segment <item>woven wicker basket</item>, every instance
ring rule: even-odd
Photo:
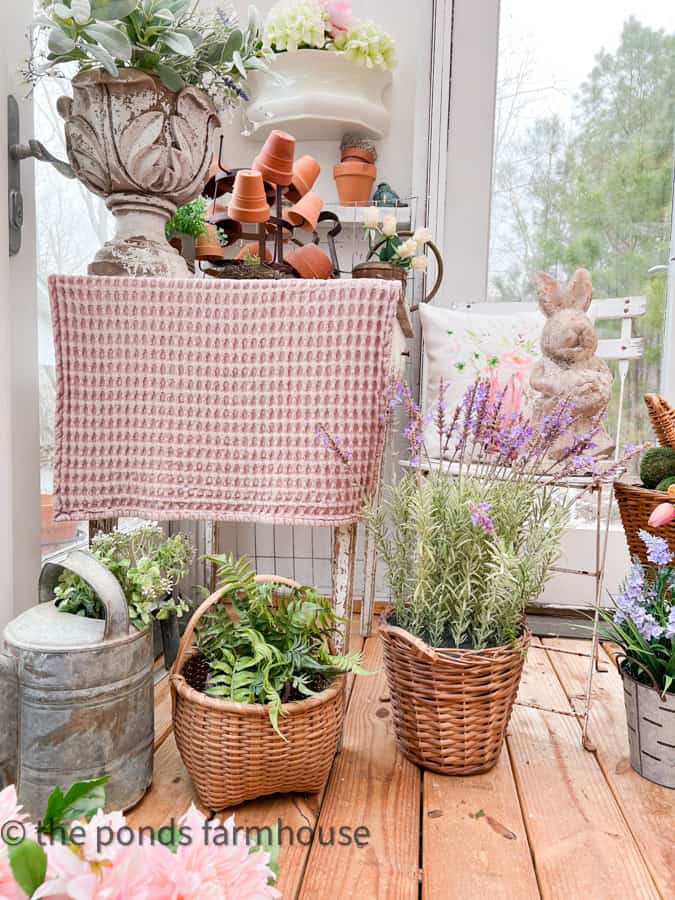
[[[651,565],[647,559],[647,549],[637,533],[642,529],[666,539],[672,551],[675,552],[675,523],[653,529],[646,524],[652,512],[660,504],[668,501],[668,497],[664,492],[647,489],[640,484],[628,481],[617,481],[613,486],[631,558],[637,556],[643,565]],[[655,394],[645,394],[644,399],[655,435],[660,445],[675,448],[675,411],[665,399]]]
[[[614,491],[617,502],[628,547],[631,558],[637,556],[642,564],[646,566],[652,565],[647,561],[647,549],[637,533],[643,529],[666,540],[671,550],[675,553],[675,524],[672,523],[655,529],[649,528],[648,520],[654,509],[660,504],[668,501],[669,497],[662,491],[650,490],[639,485],[617,480],[614,484]]]
[[[190,648],[195,625],[210,607],[226,596],[228,588],[224,588],[211,595],[194,614],[184,634],[170,677],[175,738],[180,755],[191,777],[201,804],[211,810],[216,811],[265,795],[291,792],[316,793],[323,787],[337,750],[344,714],[344,676],[337,677],[327,689],[313,697],[285,704],[279,722],[285,741],[271,727],[268,706],[225,701],[202,693],[207,675],[206,661]],[[276,583],[294,588],[301,587],[296,582],[277,576],[258,575],[255,581]]]
[[[664,398],[654,394],[646,394],[644,397],[652,427],[659,443],[664,446],[675,448],[675,410]]]
[[[517,643],[478,651],[468,650],[433,649],[403,629],[391,625],[383,615],[380,626],[387,676],[391,695],[394,724],[399,747],[406,757],[423,768],[446,775],[471,775],[490,770],[497,762],[518,689],[530,636],[526,627]]]

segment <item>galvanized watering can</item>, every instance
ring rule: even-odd
[[[43,814],[49,793],[58,785],[65,789],[76,781],[110,775],[106,793],[108,809],[128,809],[141,798],[151,783],[154,733],[153,686],[153,645],[151,629],[139,631],[130,625],[127,603],[118,580],[101,562],[88,553],[76,549],[60,565],[48,563],[42,569],[39,586],[40,603],[16,617],[4,630],[4,647],[0,657],[0,779],[17,784],[18,795],[27,812],[37,819]],[[58,611],[53,600],[54,588],[64,568],[76,573],[96,591],[105,609],[105,620],[90,619]]]

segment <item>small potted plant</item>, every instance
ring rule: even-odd
[[[427,265],[427,259],[423,252],[425,245],[431,242],[431,234],[427,228],[419,228],[413,234],[409,232],[399,233],[397,219],[393,214],[385,215],[380,223],[380,211],[374,206],[368,208],[364,213],[364,227],[368,238],[370,250],[368,260],[353,267],[352,276],[359,278],[377,278],[389,280],[394,279],[400,280],[405,288],[408,271],[413,270],[425,271]]]
[[[182,598],[173,594],[179,580],[187,573],[194,554],[194,548],[189,536],[183,533],[167,536],[161,528],[152,523],[127,531],[116,529],[108,533],[101,532],[93,538],[90,550],[113,574],[119,581],[129,605],[130,622],[138,629],[143,629],[155,620],[165,620],[172,614],[181,615],[189,607]],[[104,619],[104,610],[96,593],[86,582],[72,571],[64,570],[54,590],[56,605],[61,611],[90,618]]]
[[[489,770],[497,762],[517,692],[530,637],[524,618],[526,606],[540,595],[556,556],[571,504],[579,497],[575,492],[562,492],[556,485],[575,474],[593,472],[597,464],[591,452],[595,430],[577,437],[572,433],[573,415],[571,404],[563,401],[556,413],[538,428],[523,413],[505,414],[502,394],[485,379],[471,385],[454,411],[446,407],[446,386],[441,382],[437,407],[427,418],[404,384],[397,385],[390,407],[403,406],[407,420],[404,434],[408,442],[410,470],[385,489],[382,503],[365,503],[365,524],[386,569],[392,602],[380,625],[397,742],[403,754],[420,766],[442,774],[474,774]],[[424,434],[431,419],[435,420],[439,466],[432,466]],[[351,465],[351,455],[324,431],[319,437],[344,465]],[[561,459],[548,459],[548,452],[565,433],[569,446]],[[625,458],[594,477],[612,480],[625,464]]]
[[[89,190],[103,197],[116,219],[117,235],[100,249],[88,270],[93,274],[187,275],[186,263],[166,241],[164,225],[177,209],[201,194],[211,161],[212,136],[220,124],[217,108],[238,106],[249,97],[241,86],[251,69],[264,69],[272,54],[262,46],[262,22],[255,8],[250,6],[247,26],[241,29],[235,16],[217,13],[199,17],[191,0],[44,0],[37,15],[34,48],[27,75],[33,81],[51,73],[72,78],[72,97],[60,97],[57,108],[65,122],[67,156],[76,175]]]
[[[165,232],[170,244],[178,250],[186,261],[190,270],[194,272],[196,241],[207,233],[206,221],[207,200],[203,197],[199,197],[189,203],[179,207],[166,224]]]
[[[331,640],[339,620],[327,599],[320,598],[315,590],[277,576],[256,576],[248,560],[222,556],[207,557],[216,564],[220,588],[197,609],[184,634],[170,678],[173,699],[174,729],[177,745],[203,806],[217,811],[269,793],[316,792],[323,786],[339,744],[344,709],[344,674],[360,671],[361,654],[334,655]],[[195,647],[190,649],[194,632]]]
[[[391,72],[396,66],[395,45],[390,35],[373,21],[354,19],[349,3],[342,0],[281,0],[270,9],[264,23],[264,43],[276,54],[272,70],[280,77],[263,79],[253,73],[251,80],[252,99],[246,110],[254,140],[266,137],[271,128],[288,126],[298,139],[314,139],[319,132],[323,139],[339,139],[346,129],[357,129],[372,138],[381,138],[389,128],[389,113],[383,102],[384,92],[391,80]]]
[[[640,529],[639,536],[645,547],[647,564],[634,557],[630,571],[619,595],[613,599],[614,610],[604,612],[607,636],[622,648],[616,659],[623,679],[631,765],[633,769],[649,780],[670,788],[675,788],[675,600],[672,593],[675,583],[675,556],[664,538]],[[658,527],[666,509],[655,512],[650,521],[651,527]]]

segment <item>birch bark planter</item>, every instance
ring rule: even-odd
[[[73,97],[60,97],[57,108],[65,123],[66,145],[69,160],[79,180],[92,192],[104,198],[116,221],[116,235],[99,250],[89,268],[89,274],[110,275],[148,275],[184,278],[190,274],[185,261],[166,239],[163,226],[178,208],[201,194],[209,170],[213,133],[221,125],[214,106],[204,93],[188,85],[179,92],[169,91],[158,78],[146,72],[128,68],[121,69],[116,79],[100,69],[81,72],[72,81]]]
[[[279,53],[272,67],[279,80],[254,71],[249,74],[247,86],[252,98],[246,112],[253,126],[251,137],[255,140],[264,140],[273,128],[289,130],[299,140],[340,140],[346,131],[354,131],[369,138],[378,139],[386,135],[389,129],[389,113],[383,102],[383,95],[391,80],[390,72],[358,66],[340,52],[310,49]]]
[[[515,643],[482,650],[434,649],[405,630],[391,625],[385,615],[380,626],[387,678],[391,695],[393,720],[398,745],[403,755],[421,767],[445,775],[470,775],[488,771],[498,760],[518,689],[530,637],[527,628]]]
[[[625,669],[625,662],[619,666],[623,682],[631,766],[640,775],[656,784],[675,789],[675,693],[660,694],[655,688],[637,681],[629,675]]]

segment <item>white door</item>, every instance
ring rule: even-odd
[[[27,31],[31,13],[31,2],[3,4],[0,20],[3,51],[0,67],[0,187],[5,211],[0,219],[0,628],[17,612],[35,602],[40,562],[38,392],[34,187],[33,163],[29,161],[21,163],[24,222],[21,251],[9,257],[8,220],[8,173],[7,96],[12,93],[19,102],[22,140],[32,137],[32,101],[19,73],[28,51]]]

